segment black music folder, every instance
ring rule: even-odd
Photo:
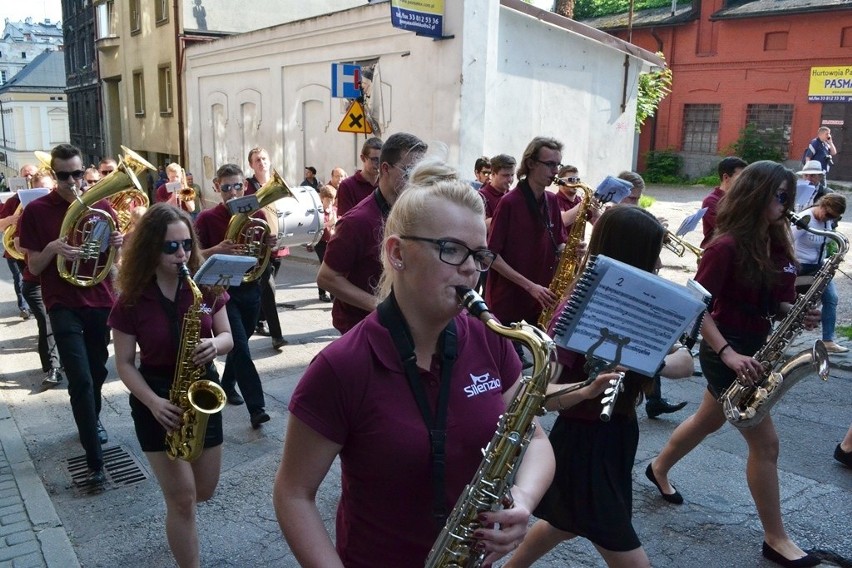
[[[676,341],[702,317],[709,295],[699,284],[694,283],[688,287],[671,282],[661,277],[602,255],[591,256],[562,312],[557,316],[554,341],[564,348],[606,361],[616,361],[626,368],[647,376],[653,376]]]

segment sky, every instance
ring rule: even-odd
[[[53,22],[62,20],[61,0],[0,0],[0,22],[7,17],[11,21],[22,21],[27,17],[32,17],[34,21],[43,21],[46,17]]]

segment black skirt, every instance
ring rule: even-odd
[[[716,400],[721,396],[736,379],[737,373],[726,365],[706,341],[702,340],[699,351],[699,360],[702,371],[708,383],[707,388]],[[747,334],[735,332],[720,326],[719,330],[732,349],[742,355],[753,356],[767,340],[767,334]]]
[[[550,437],[556,460],[556,472],[553,482],[533,514],[557,528],[585,538],[607,550],[624,552],[639,548],[641,543],[632,525],[632,471],[638,444],[638,424],[635,417],[615,414],[609,422],[565,419],[561,415],[554,425]]]
[[[148,408],[131,393],[129,399],[136,434],[142,450],[146,452],[166,451],[166,431],[153,415]],[[223,435],[222,416],[219,412],[209,416],[204,441],[204,448],[210,448],[223,444]],[[172,379],[152,374],[143,369],[139,369],[148,384],[155,393],[162,398],[169,399],[169,393],[172,383]],[[206,378],[218,383],[215,367],[212,367],[212,373],[208,372]]]

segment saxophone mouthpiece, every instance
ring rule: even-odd
[[[810,215],[804,215],[800,216],[792,212],[788,212],[787,216],[791,224],[802,230],[807,230],[811,219]]]
[[[555,176],[552,181],[553,184],[561,186],[567,186],[568,182],[561,178],[557,176]]]
[[[474,316],[481,319],[483,314],[490,312],[488,307],[482,297],[474,290],[465,286],[456,286],[455,289],[460,301],[460,304]]]

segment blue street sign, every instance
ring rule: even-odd
[[[349,64],[342,64],[332,63],[331,70],[331,75],[332,97],[339,98],[357,98],[361,96],[360,85],[361,69],[359,65]]]

